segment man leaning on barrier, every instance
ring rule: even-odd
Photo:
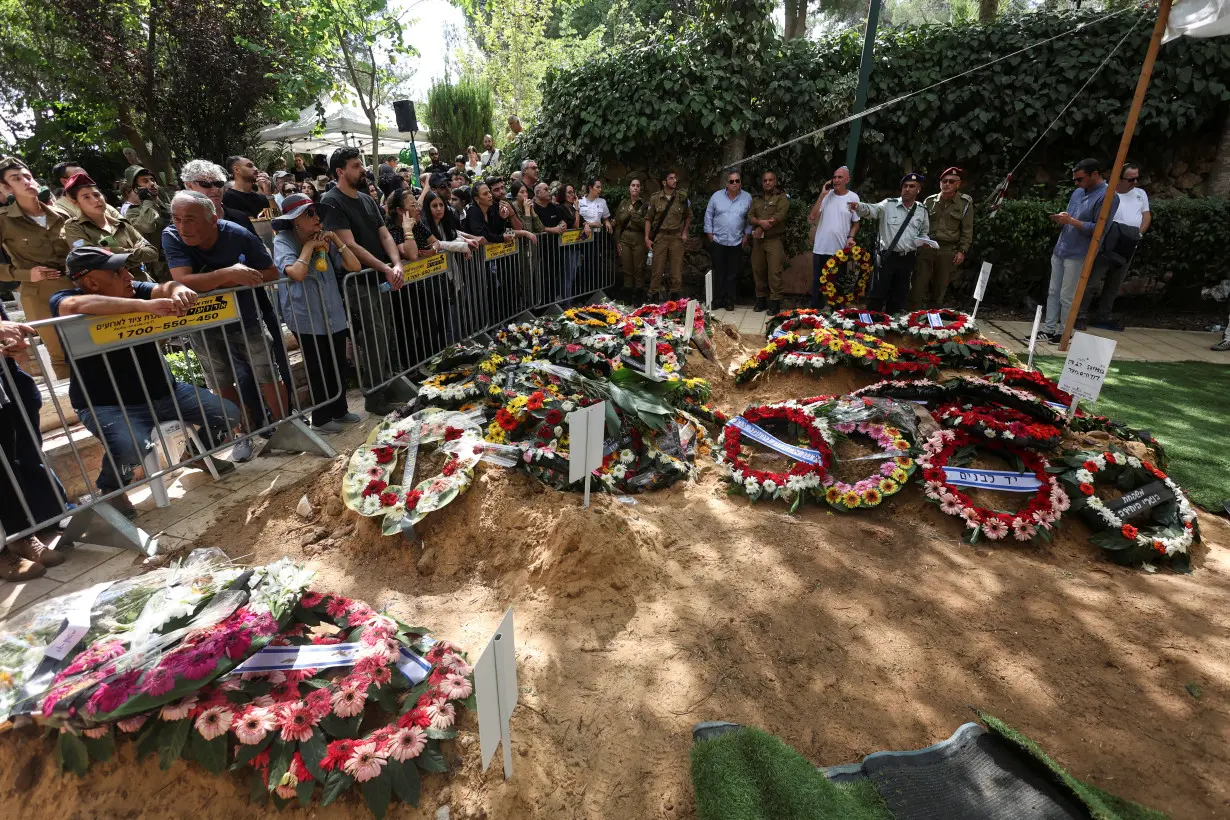
[[[210,450],[222,444],[239,419],[238,407],[209,391],[173,379],[156,341],[76,359],[68,397],[82,424],[106,446],[96,484],[100,495],[117,490],[130,483],[133,467],[140,464],[159,439],[156,429],[161,422],[180,421],[203,428],[202,444]],[[198,294],[179,282],[158,283],[136,282],[126,266],[130,254],[114,254],[103,248],[83,245],[68,254],[67,275],[77,287],[55,293],[49,303],[55,316],[79,314],[96,315],[147,313],[163,316],[182,316],[196,302]],[[131,519],[137,512],[122,492],[110,501],[115,508]],[[235,469],[231,463],[215,457],[215,466],[220,472]]]
[[[172,200],[172,225],[163,230],[162,245],[174,279],[198,292],[257,285],[279,278],[267,249],[260,238],[234,223],[218,219],[212,199],[194,191],[180,191]],[[258,300],[250,290],[235,295],[241,321],[192,334],[193,346],[209,384],[221,395],[239,404],[238,386],[241,377],[234,369],[247,368],[259,387],[257,407],[245,400],[247,431],[254,431],[285,416],[289,405],[286,391],[275,377],[272,358],[273,340],[260,320]],[[237,443],[231,458],[242,463],[252,457],[251,445],[246,437]]]

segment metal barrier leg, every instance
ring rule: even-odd
[[[313,453],[332,458],[337,455],[336,451],[301,419],[296,417],[285,420],[274,431],[269,441],[268,446],[287,451]]]
[[[198,453],[204,453],[207,449],[202,443],[198,434],[194,428],[190,426],[186,429],[186,433],[196,447]],[[202,458],[205,466],[215,481],[220,480],[220,475],[216,467],[212,456],[206,455]]]
[[[111,506],[110,502],[99,502],[84,511],[74,513],[56,549],[67,548],[79,542],[130,549],[151,557],[157,553],[158,540],[136,526]]]

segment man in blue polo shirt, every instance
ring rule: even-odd
[[[215,205],[209,197],[193,191],[180,191],[172,201],[172,225],[163,230],[162,245],[173,279],[200,293],[234,287],[258,285],[279,278],[267,249],[260,238],[234,223],[218,219]],[[242,321],[193,335],[193,345],[209,384],[219,394],[239,405],[241,401],[235,386],[240,382],[231,366],[247,368],[259,386],[264,408],[245,401],[247,431],[253,431],[281,418],[289,412],[288,394],[276,377],[272,360],[273,339],[260,320],[257,297],[249,291],[239,293],[236,299]],[[252,457],[249,438],[236,443],[235,460],[242,462]]]
[[[155,430],[160,422],[180,420],[203,428],[202,442],[209,450],[221,444],[240,420],[238,407],[207,390],[177,381],[170,374],[157,343],[150,342],[74,360],[68,399],[84,426],[106,445],[96,486],[102,495],[120,489],[130,481],[133,467],[140,464],[159,438]],[[195,291],[175,281],[158,284],[134,281],[126,266],[129,254],[113,254],[99,247],[83,246],[67,254],[67,275],[77,287],[52,294],[50,301],[51,315],[152,313],[163,316],[181,316],[198,300]],[[122,493],[111,500],[114,507],[130,518],[137,512]],[[231,463],[215,457],[215,465],[221,472],[235,469]]]

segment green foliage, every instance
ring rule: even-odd
[[[533,156],[554,175],[616,165],[653,171],[668,165],[680,165],[689,180],[705,179],[716,169],[723,145],[733,134],[746,137],[745,155],[769,149],[847,115],[861,46],[858,30],[820,41],[739,38],[720,24],[704,31],[691,27],[610,49],[576,67],[551,70],[544,79],[542,112],[538,124],[518,142],[517,151]],[[1131,10],[867,117],[856,187],[893,188],[905,167],[933,175],[956,163],[986,180],[987,190],[1017,163],[1116,43],[1137,21],[1141,13]],[[867,104],[879,104],[1102,17],[1101,10],[1066,13],[1036,13],[1002,18],[990,25],[940,25],[880,31]],[[1175,135],[1212,134],[1221,122],[1230,99],[1230,40],[1181,38],[1163,46],[1137,130],[1134,154],[1158,164],[1176,155]],[[1016,179],[1029,181],[1034,170],[1061,180],[1071,163],[1087,155],[1113,156],[1151,29],[1146,18],[1024,165]],[[791,170],[794,179],[782,179],[786,189],[813,194],[845,147],[847,126],[828,131],[826,143],[806,140],[743,169],[753,174],[766,167]]]
[[[181,352],[169,352],[164,357],[171,371],[172,377],[177,381],[201,387],[206,386],[203,370],[195,354],[190,348]]]
[[[424,115],[430,129],[432,143],[441,150],[441,155],[445,158],[464,153],[470,144],[481,150],[483,136],[492,131],[493,97],[490,84],[478,77],[466,76],[454,84],[436,83],[429,92]]]

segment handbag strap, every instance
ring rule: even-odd
[[[897,244],[917,209],[918,205],[917,200],[909,211],[906,218],[902,223],[889,246],[885,249],[885,253],[892,253]]]

